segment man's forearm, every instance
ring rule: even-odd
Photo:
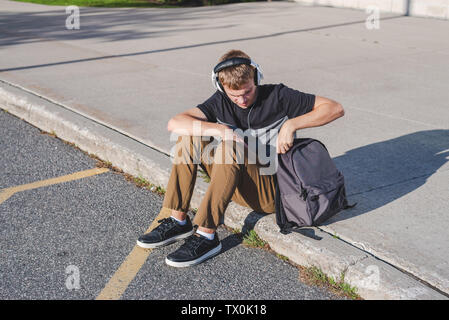
[[[293,132],[297,130],[308,128],[321,126],[331,122],[343,116],[344,115],[344,111],[343,107],[339,104],[328,103],[324,103],[315,108],[314,110],[306,114],[288,120],[289,124],[288,124]]]
[[[210,122],[200,119],[186,115],[179,115],[172,118],[168,123],[167,127],[168,131],[170,131],[180,135],[201,136],[218,136],[222,137],[225,131],[228,127],[224,125]]]

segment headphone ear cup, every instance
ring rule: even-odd
[[[218,73],[215,80],[216,81],[217,87],[218,90],[224,93],[224,89],[220,81],[219,80]]]
[[[256,65],[255,75],[256,79],[256,84],[259,85],[261,84],[261,80],[264,78],[262,70],[258,64],[254,64]]]
[[[260,67],[256,67],[255,71],[254,80],[256,85],[260,85],[262,78],[263,80],[263,75],[260,69]]]
[[[224,92],[220,82],[219,80],[218,73],[212,72],[211,77],[212,82],[215,88],[220,91],[223,92]]]

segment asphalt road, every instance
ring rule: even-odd
[[[77,149],[5,112],[0,110],[0,253],[0,299],[69,299],[96,299],[126,259],[132,259],[132,252],[138,236],[146,231],[159,212],[163,198],[157,194],[136,186],[114,171],[100,172],[81,179],[80,174],[96,167],[96,161]],[[323,289],[306,285],[300,281],[298,269],[267,251],[242,245],[241,238],[220,227],[218,233],[223,245],[223,250],[221,254],[195,267],[178,269],[167,266],[164,261],[166,255],[178,247],[179,242],[151,252],[118,298],[129,300],[149,299],[200,300],[267,299],[280,300],[341,299]],[[46,185],[34,185],[32,190],[29,184],[72,174],[72,180],[65,182],[50,182]],[[6,189],[26,185],[25,190],[16,189],[5,198]]]

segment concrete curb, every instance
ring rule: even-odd
[[[305,5],[311,6],[315,5],[320,6],[328,6],[340,8],[347,8],[365,10],[370,7],[375,7],[384,12],[396,13],[410,16],[442,19],[449,20],[449,0],[292,0],[295,2]]]
[[[274,251],[289,258],[292,262],[304,266],[314,266],[335,279],[340,279],[343,274],[345,282],[358,288],[358,293],[365,299],[447,299],[447,297],[416,279],[367,253],[325,232],[319,228],[310,228],[305,230],[306,234],[294,233],[287,235],[281,234],[276,224],[274,215],[261,215],[231,202],[225,215],[224,224],[229,227],[242,230],[253,228],[262,239],[268,242]],[[81,149],[93,154],[132,175],[142,177],[157,185],[165,187],[168,182],[171,165],[168,156],[118,132],[72,111],[24,89],[0,81],[0,107],[42,130],[55,133],[61,139],[73,143]],[[191,205],[197,208],[208,185],[198,179]]]

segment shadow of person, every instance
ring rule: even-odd
[[[386,205],[400,198],[424,185],[431,176],[448,162],[449,150],[449,130],[436,130],[420,131],[389,140],[376,143],[351,150],[341,156],[334,158],[337,167],[343,174],[345,178],[346,189],[349,203],[359,203],[355,208],[342,211],[322,224],[325,225],[352,218]],[[383,188],[390,188],[389,192],[373,195],[368,192]]]
[[[221,240],[222,245],[222,249],[220,253],[221,254],[239,245],[243,242],[243,238],[241,234],[231,234]]]
[[[243,227],[241,232],[237,234],[232,234],[228,236],[222,240],[222,249],[221,253],[225,252],[241,244],[245,235],[249,233],[250,230],[254,229],[254,227],[259,220],[267,214],[260,213],[253,211],[246,216]]]

